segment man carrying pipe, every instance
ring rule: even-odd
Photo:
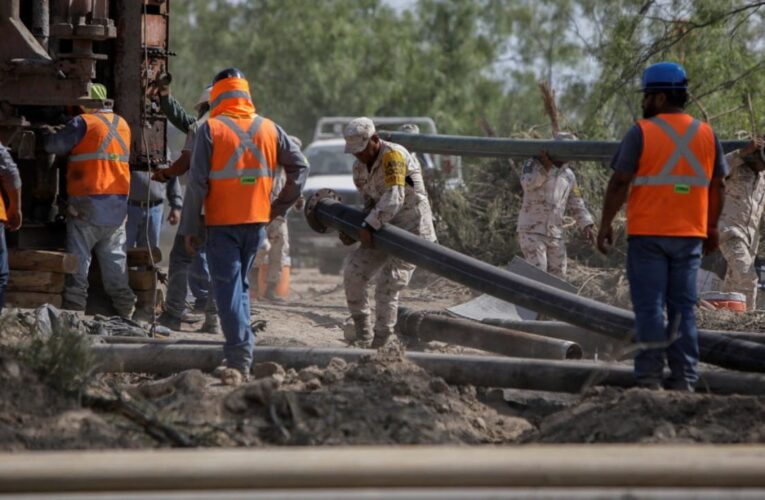
[[[628,242],[627,271],[635,316],[636,342],[644,348],[635,356],[634,371],[637,382],[647,387],[678,390],[693,391],[698,378],[699,348],[694,309],[697,300],[696,279],[702,253],[714,251],[718,245],[717,223],[723,205],[724,181],[728,168],[721,146],[710,126],[695,119],[683,111],[688,99],[686,74],[681,65],[663,62],[648,67],[642,75],[643,117],[625,136],[611,165],[614,171],[608,184],[597,242],[600,251],[605,254],[613,241],[612,221],[622,206],[627,201],[627,224]],[[662,381],[665,353],[671,373],[667,380]],[[669,319],[665,328],[665,308]]]
[[[564,239],[563,219],[566,208],[572,212],[583,233],[591,245],[595,243],[595,235],[593,219],[585,204],[574,173],[565,162],[551,160],[547,153],[542,151],[539,157],[531,158],[524,163],[521,176],[521,184],[523,191],[522,206],[518,216],[517,228],[520,247],[526,261],[544,271],[565,279],[567,267],[566,245]],[[576,140],[576,135],[559,131],[555,136],[556,141]]]
[[[355,249],[348,257],[344,272],[344,284],[347,302],[354,324],[357,343],[375,348],[382,346],[392,334],[397,320],[398,299],[400,291],[408,285],[416,266],[374,247],[371,233],[378,230],[385,224],[392,224],[430,241],[436,241],[431,210],[419,163],[406,149],[399,145],[381,140],[376,132],[374,124],[369,118],[361,117],[351,121],[344,130],[345,152],[354,155],[357,160],[353,167],[353,180],[364,201],[366,216],[359,232],[360,247]],[[369,285],[376,276],[376,316],[374,329],[370,323]],[[344,244],[349,245],[356,241],[342,232],[338,235]]]
[[[765,204],[765,159],[762,155],[765,142],[764,137],[757,137],[750,144],[743,148],[730,153],[726,157],[731,170],[730,175],[726,180],[726,202],[720,217],[720,249],[727,263],[727,268],[724,283],[724,291],[741,293],[746,297],[747,309],[753,311],[756,307],[757,292],[759,281],[755,266],[755,262],[759,240],[759,226]]]

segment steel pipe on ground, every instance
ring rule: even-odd
[[[620,355],[620,351],[624,351],[628,345],[628,341],[619,341],[577,326],[558,321],[541,321],[511,320],[495,318],[487,318],[481,322],[486,324],[558,339],[573,341],[581,346],[585,355],[589,356],[595,353],[609,355],[613,354]],[[765,333],[712,330],[707,332],[733,339],[765,344]]]
[[[634,385],[632,370],[627,366],[581,361],[558,361],[488,356],[460,356],[430,353],[408,352],[406,358],[435,376],[441,377],[450,384],[577,393],[592,385],[604,385],[630,387]],[[102,372],[127,372],[168,374],[194,368],[210,372],[220,364],[223,358],[222,348],[216,346],[100,344],[91,348],[97,363],[96,370]],[[313,365],[326,366],[332,358],[341,358],[352,363],[367,355],[373,355],[376,351],[355,349],[254,347],[254,363],[269,361],[297,369]],[[716,370],[702,371],[697,390],[721,394],[765,394],[765,375]]]
[[[388,498],[390,488],[441,488],[444,498],[454,498],[451,488],[480,487],[485,493],[477,492],[479,498],[493,487],[536,488],[526,498],[589,498],[581,494],[583,487],[630,487],[629,495],[597,495],[590,498],[647,498],[642,494],[645,488],[662,488],[664,495],[649,497],[677,499],[676,488],[729,488],[719,498],[741,499],[741,489],[765,487],[765,448],[761,445],[721,445],[709,446],[690,444],[651,445],[642,444],[618,445],[569,444],[565,445],[481,446],[372,446],[276,447],[180,450],[161,449],[145,450],[47,451],[0,453],[0,493],[51,492],[60,500],[64,498],[113,499],[111,492],[133,492],[133,498],[144,498],[138,492],[153,492],[161,498],[209,498],[244,499],[266,489],[286,488],[310,498],[313,491],[331,487],[353,492],[353,488],[372,488],[359,499]],[[565,488],[565,492],[549,495],[539,494],[539,488]],[[207,490],[207,497],[194,495],[190,490]],[[490,498],[508,498],[498,493]]]
[[[582,359],[582,349],[577,343],[565,340],[560,340],[495,326],[486,325],[470,320],[455,318],[427,311],[416,311],[399,306],[397,329],[404,335],[426,341],[439,341],[483,350],[514,357],[546,359]]]
[[[426,134],[415,134],[400,132],[378,131],[382,139],[400,144],[411,151],[418,152],[451,155],[485,157],[502,157],[522,159],[538,156],[541,151],[546,151],[552,159],[560,161],[610,161],[616,152],[619,142],[615,141],[571,141],[533,140]],[[744,147],[749,141],[721,141],[725,153]]]
[[[499,268],[428,241],[392,225],[386,225],[373,233],[374,245],[390,254],[461,284],[537,312],[618,340],[627,340],[633,335],[635,318],[632,312],[569,293]],[[734,339],[712,332],[701,330],[699,334],[700,356],[704,362],[738,370],[765,372],[765,345]],[[306,205],[306,217],[310,226],[320,233],[332,228],[358,239],[358,231],[364,219],[364,213],[338,202],[337,195],[330,190],[319,190]]]

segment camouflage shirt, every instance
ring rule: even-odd
[[[540,234],[555,238],[562,238],[563,234],[562,226],[564,214],[567,207],[572,210],[575,218],[579,225],[583,228],[594,223],[593,219],[586,207],[572,170],[565,165],[559,168],[552,167],[548,172],[537,159],[529,159],[524,164],[521,177],[521,183],[524,193],[522,205],[519,215],[517,227],[518,232]]]
[[[757,237],[757,232],[765,203],[765,172],[756,173],[744,163],[739,150],[730,153],[725,157],[732,171],[726,181],[724,206],[719,221],[719,226],[721,239],[725,239],[737,237],[743,239],[749,247],[752,247]]]
[[[432,240],[435,234],[430,206],[419,163],[405,148],[397,144],[381,141],[381,148],[378,156],[370,170],[364,163],[356,161],[353,167],[353,181],[363,198],[368,215],[364,221],[377,230],[386,222]]]

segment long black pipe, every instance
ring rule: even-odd
[[[470,356],[433,353],[407,352],[406,358],[429,372],[451,384],[577,393],[591,385],[608,385],[622,387],[632,387],[635,381],[629,366],[582,361],[545,360],[491,356]],[[128,372],[170,374],[194,368],[207,371],[213,370],[223,359],[222,347],[193,345],[172,345],[100,344],[91,347],[94,358],[98,361],[97,372]],[[254,363],[269,361],[297,369],[313,365],[327,366],[332,358],[341,358],[349,362],[356,362],[363,356],[373,355],[376,351],[357,349],[257,347],[253,351]],[[697,391],[723,394],[765,394],[765,376],[757,374],[733,372],[721,370],[703,370]]]
[[[372,234],[375,246],[397,257],[461,284],[534,311],[548,315],[554,318],[622,341],[630,339],[634,333],[634,316],[632,312],[569,293],[499,268],[428,241],[392,225],[386,225]],[[765,372],[765,346],[742,340],[735,340],[716,333],[700,330],[699,337],[701,359],[705,362],[737,370]],[[339,202],[335,193],[327,189],[316,192],[306,205],[305,211],[308,224],[317,232],[326,232],[330,227],[357,239],[360,226],[364,219],[362,212]]]
[[[418,311],[399,306],[397,328],[403,335],[426,341],[439,341],[483,350],[515,357],[545,359],[582,359],[582,349],[578,344],[569,340],[562,340],[486,324],[427,311]]]
[[[380,138],[400,144],[410,151],[451,155],[485,157],[505,157],[519,159],[534,157],[544,150],[555,160],[566,161],[610,161],[617,149],[619,142],[615,141],[571,141],[533,140],[425,134],[414,134],[401,132],[379,131]],[[749,141],[721,141],[725,153],[744,147]]]

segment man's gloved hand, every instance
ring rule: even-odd
[[[305,206],[305,198],[301,195],[296,201],[294,205],[294,208],[298,211],[303,211],[303,210]]]
[[[357,241],[350,236],[342,232],[339,232],[339,238],[342,243],[346,246],[354,245]]]
[[[594,224],[589,224],[591,225],[586,226],[582,231],[586,239],[593,245],[597,245],[597,238],[595,229]]]
[[[765,138],[761,137],[756,137],[746,146],[742,150],[742,156],[748,156],[753,154],[765,148]]]

